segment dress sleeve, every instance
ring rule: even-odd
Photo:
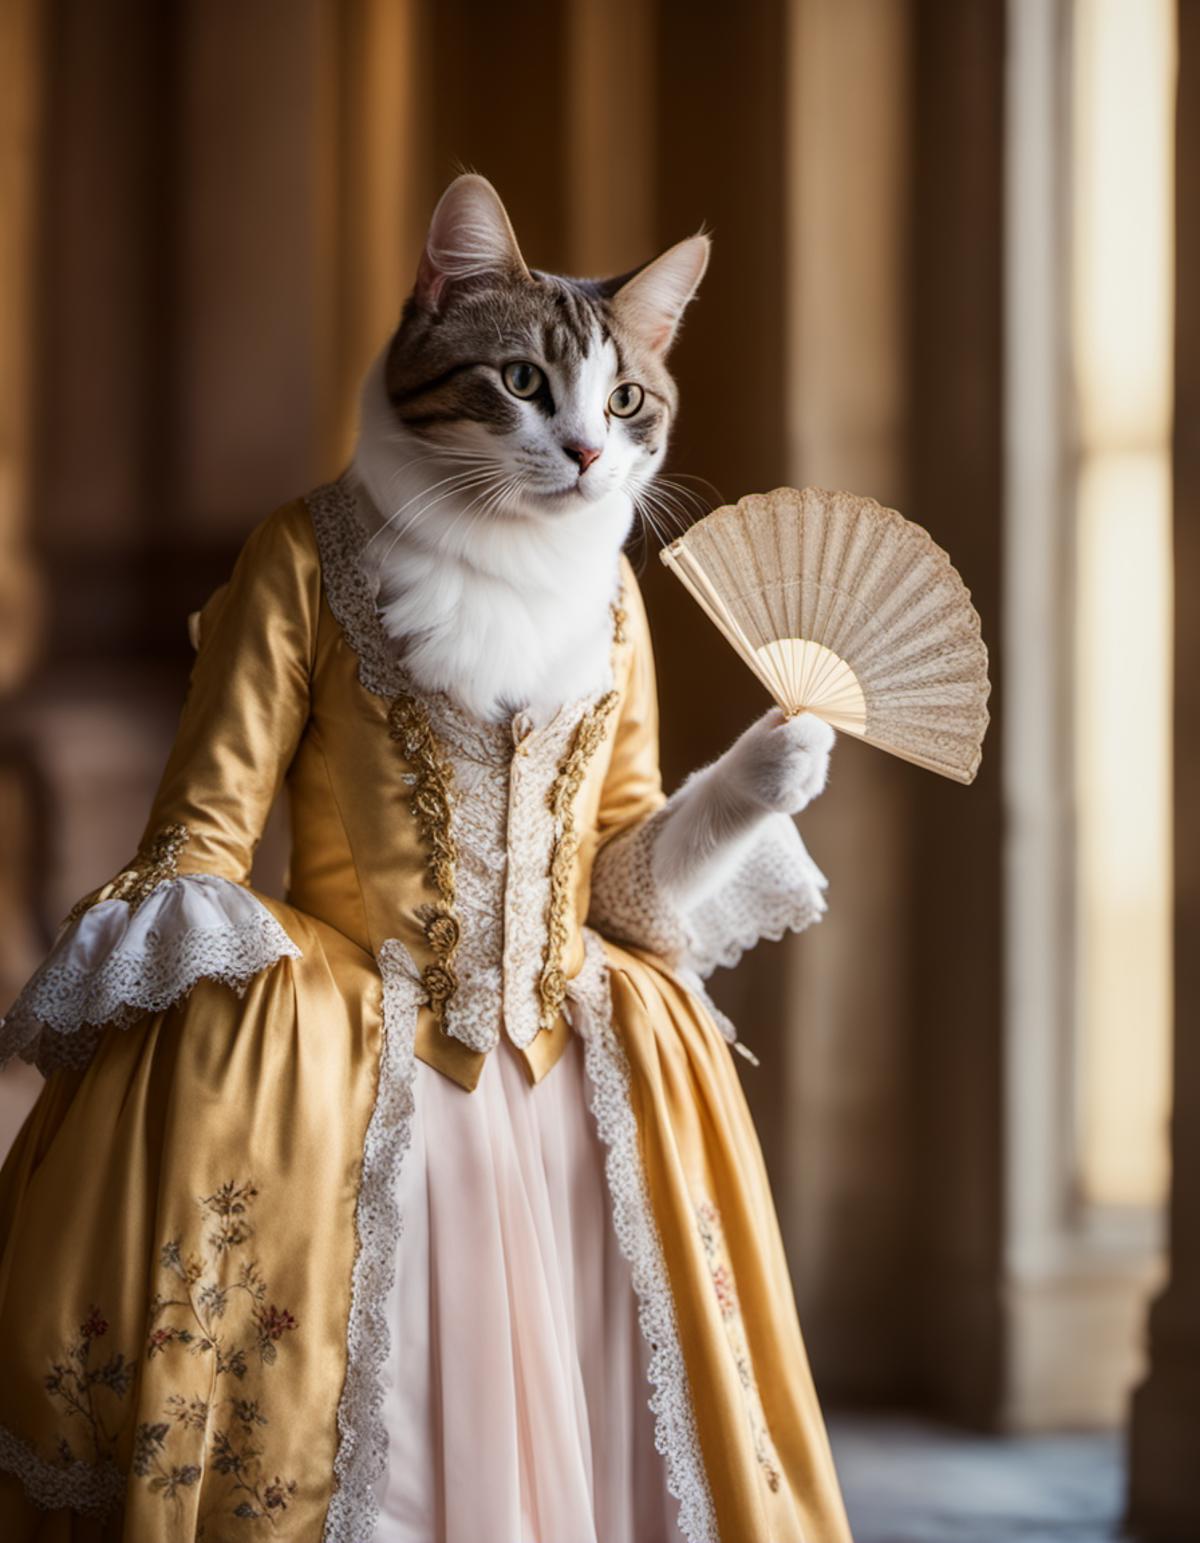
[[[645,613],[631,573],[626,576],[626,605],[632,653],[609,774],[601,796],[599,846],[593,870],[588,924],[613,941],[644,949],[696,982],[720,965],[731,966],[757,941],[807,927],[825,912],[825,879],[805,848],[792,817],[766,813],[722,883],[690,904],[676,900],[656,881],[655,848],[660,833],[689,792],[686,781],[669,800],[663,797],[659,767],[657,702],[652,648]]]
[[[198,649],[177,733],[138,852],[127,868],[75,905],[48,956],[0,1025],[0,1063],[18,1054],[43,1068],[87,1062],[103,1025],[131,1023],[146,1012],[164,1010],[204,978],[242,989],[260,971],[299,952],[269,908],[247,887],[251,865],[270,810],[308,719],[320,591],[319,565],[304,506],[291,505],[272,516],[249,537],[229,582],[210,599],[191,629]]]

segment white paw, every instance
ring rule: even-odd
[[[822,720],[808,713],[787,719],[775,708],[751,726],[731,748],[732,769],[745,795],[765,809],[793,814],[803,809],[825,788],[830,755],[835,739],[834,731]]]

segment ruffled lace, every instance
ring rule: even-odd
[[[788,932],[800,932],[821,918],[826,909],[825,891],[828,881],[806,850],[792,817],[774,813],[763,820],[760,832],[729,881],[720,890],[689,910],[686,920],[688,939],[686,964],[704,978],[718,967],[732,968],[744,953],[762,939],[778,941]]]
[[[121,899],[100,900],[64,929],[47,959],[31,978],[0,1027],[0,1065],[17,1054],[47,1073],[58,1067],[86,1065],[105,1026],[129,1026],[145,1014],[162,1011],[181,999],[202,979],[220,982],[241,993],[253,978],[282,958],[300,958],[300,952],[274,916],[244,887],[213,875],[191,875],[163,881],[136,909]]]
[[[643,1169],[636,1118],[631,1104],[629,1066],[613,1025],[608,967],[598,935],[585,932],[585,963],[569,987],[568,1006],[573,1026],[583,1039],[586,1071],[593,1091],[592,1110],[600,1137],[607,1149],[605,1167],[612,1204],[613,1227],[621,1251],[630,1266],[641,1331],[650,1351],[648,1378],[653,1390],[649,1404],[655,1419],[655,1446],[665,1462],[667,1488],[679,1505],[678,1527],[689,1543],[716,1543],[718,1532],[711,1493],[700,1448],[690,1388],[666,1266]]]
[[[418,1010],[424,998],[413,961],[401,943],[391,939],[383,944],[377,957],[383,982],[383,1043],[376,1100],[366,1134],[356,1215],[358,1249],[353,1270],[347,1344],[347,1369],[338,1411],[339,1444],[335,1464],[336,1489],[327,1514],[323,1543],[362,1543],[373,1535],[379,1509],[377,1482],[387,1467],[388,1436],[383,1417],[385,1398],[383,1373],[391,1348],[386,1306],[394,1277],[403,1221],[396,1195],[401,1165],[411,1143],[414,1108],[415,1036]]]
[[[670,802],[648,820],[610,841],[598,854],[593,871],[589,923],[614,940],[647,950],[693,976],[705,977],[719,966],[732,967],[746,950],[765,937],[776,941],[789,931],[801,931],[824,914],[826,880],[809,855],[791,818],[781,814],[768,815],[727,882],[700,902],[683,908],[662,890],[655,877],[654,848],[663,824],[671,818],[674,806]]]

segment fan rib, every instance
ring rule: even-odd
[[[845,493],[783,488],[714,510],[660,554],[785,713],[811,711],[893,755],[961,782],[971,782],[978,767],[988,718],[987,652],[969,592],[946,554],[921,527],[871,500]]]

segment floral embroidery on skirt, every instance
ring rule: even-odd
[[[747,1416],[752,1434],[755,1454],[771,1492],[778,1492],[781,1482],[779,1460],[770,1435],[747,1343],[735,1278],[718,1208],[704,1196],[696,1205],[698,1228],[720,1312],[745,1398]]]
[[[144,1362],[170,1356],[177,1388],[164,1398],[160,1419],[140,1422],[133,1436],[132,1475],[178,1508],[182,1492],[198,1484],[207,1465],[226,1480],[218,1502],[223,1513],[240,1521],[278,1521],[298,1487],[295,1481],[270,1471],[268,1429],[271,1422],[262,1400],[242,1393],[255,1363],[262,1369],[276,1364],[282,1343],[300,1327],[291,1310],[270,1301],[269,1287],[256,1258],[245,1253],[255,1234],[251,1213],[259,1192],[253,1182],[230,1180],[198,1201],[202,1235],[191,1249],[180,1236],[164,1241],[157,1257],[164,1284],[150,1301]],[[70,1426],[85,1426],[94,1461],[111,1461],[125,1419],[119,1407],[134,1382],[138,1361],[119,1350],[97,1365],[97,1347],[111,1328],[102,1308],[92,1305],[61,1359],[53,1361],[43,1386]],[[64,1433],[56,1455],[66,1465],[79,1458]]]

